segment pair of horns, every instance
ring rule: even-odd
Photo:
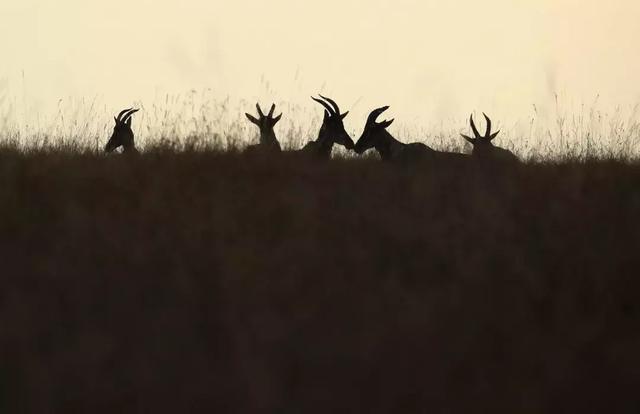
[[[274,118],[273,116],[275,109],[275,102],[271,107],[269,112],[267,116],[265,116],[259,104],[260,103],[256,103],[256,108],[259,115],[259,119],[257,119],[249,113],[245,113],[246,117],[253,123],[260,126],[261,121],[265,120],[265,119],[273,121],[273,125],[278,122],[279,122],[283,115],[281,114]]]
[[[316,98],[312,96],[311,98],[316,102],[320,104],[328,111],[330,115],[335,115],[340,116],[343,118],[349,113],[348,111],[342,115],[339,107],[335,101],[330,98],[324,96],[320,94],[320,99]]]
[[[125,123],[130,119],[133,114],[139,111],[139,109],[137,109],[130,108],[122,111],[121,111],[115,119],[116,123]]]
[[[492,134],[492,123],[489,117],[483,112],[483,116],[485,117],[487,125],[486,131],[484,137],[480,134],[474,122],[473,118],[473,114],[471,114],[470,119],[470,124],[475,137],[476,138],[472,138],[463,134],[461,134],[465,139],[471,142],[477,139],[480,140],[492,141],[500,132],[500,130]]]
[[[390,106],[383,106],[385,107],[378,108],[372,111],[368,117],[367,121],[367,125],[376,126],[381,126],[385,128],[386,128],[391,125],[394,121],[394,119],[382,121],[383,122],[377,122],[377,118],[383,113],[390,108],[388,107]]]
[[[259,104],[260,103],[256,103],[256,108],[258,113],[261,118],[265,118],[265,116]],[[273,118],[273,116],[275,109],[275,103],[273,103],[268,114],[266,117],[271,118]],[[278,117],[278,118],[282,116],[282,114]]]

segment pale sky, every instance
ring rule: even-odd
[[[526,116],[534,103],[542,108],[558,92],[578,101],[591,101],[598,93],[603,103],[630,105],[640,102],[640,3],[636,0],[340,0],[309,1],[293,0],[255,0],[233,1],[205,0],[109,0],[3,0],[0,4],[0,90],[47,112],[60,100],[70,96],[90,98],[97,96],[106,107],[115,111],[135,101],[152,101],[157,94],[207,88],[236,99],[287,101],[315,108],[308,96],[322,90],[354,113],[353,125],[365,122],[360,118],[375,106],[392,105],[392,116],[410,122],[436,122],[444,118],[464,119],[473,111],[487,111],[502,119]]]

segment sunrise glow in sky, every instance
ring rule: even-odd
[[[640,101],[640,3],[632,0],[595,1],[591,0],[454,0],[326,0],[319,2],[246,0],[242,2],[211,0],[158,0],[91,2],[84,0],[9,0],[1,2],[0,51],[0,89],[44,112],[53,109],[58,100],[69,96],[98,97],[109,108],[118,109],[132,102],[150,100],[158,94],[206,88],[240,99],[290,101],[313,107],[308,95],[321,90],[335,97],[356,115],[363,115],[374,106],[391,105],[395,116],[410,120],[466,117],[470,111],[485,110],[501,118],[522,116],[531,110],[532,103],[541,106],[551,103],[556,92],[587,102],[600,95],[600,101],[613,105],[630,105]]]

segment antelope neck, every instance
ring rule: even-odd
[[[404,145],[396,139],[387,131],[383,129],[379,134],[375,142],[374,146],[380,155],[383,160],[390,160],[395,152]]]
[[[262,134],[261,133],[260,141],[262,144],[269,145],[277,145],[278,141],[274,131],[272,130]]]
[[[322,135],[322,131],[320,131],[317,140],[315,141],[316,145],[316,152],[319,157],[324,158],[330,158],[332,150],[334,143],[333,139],[331,137],[327,136],[323,138]]]

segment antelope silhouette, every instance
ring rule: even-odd
[[[394,121],[394,119],[377,122],[377,118],[389,108],[389,106],[385,106],[380,108],[373,110],[368,117],[364,130],[356,145],[355,149],[356,153],[361,154],[370,148],[375,148],[380,155],[382,160],[403,163],[407,163],[426,160],[436,162],[443,162],[464,161],[470,158],[464,154],[437,151],[422,143],[410,143],[406,144],[399,141],[390,134],[387,129]]]
[[[256,118],[248,113],[245,114],[249,121],[258,126],[260,132],[259,143],[254,145],[248,146],[245,152],[252,153],[258,151],[263,151],[269,153],[281,152],[281,147],[274,131],[274,126],[282,119],[282,114],[274,118],[275,104],[272,104],[269,113],[265,116],[259,104],[256,104],[256,108],[258,113],[259,118]]]
[[[358,140],[355,147],[355,152],[361,154],[370,148],[376,148],[383,161],[393,161],[423,158],[431,154],[434,150],[422,143],[416,143],[404,144],[393,137],[386,129],[394,122],[394,119],[377,122],[378,117],[387,110],[390,106],[385,106],[373,110],[368,117],[362,135]]]
[[[461,134],[463,138],[473,145],[473,149],[471,154],[473,158],[486,161],[509,162],[517,162],[520,160],[510,151],[493,145],[492,140],[496,138],[500,131],[492,133],[492,123],[489,117],[484,112],[483,114],[486,120],[487,126],[484,137],[479,133],[473,119],[473,113],[470,117],[470,123],[474,136],[474,138]]]
[[[322,105],[325,109],[323,121],[317,139],[308,143],[301,149],[298,152],[322,159],[330,159],[334,143],[335,144],[341,145],[348,149],[354,149],[354,142],[345,130],[343,121],[349,112],[342,113],[336,102],[330,98],[320,95],[320,99],[311,97],[314,101]]]
[[[139,109],[130,108],[121,111],[117,117],[114,117],[115,123],[114,129],[111,137],[105,147],[105,152],[110,153],[122,146],[123,148],[123,153],[138,153],[134,143],[134,134],[131,128],[132,118],[133,114],[139,111]]]

